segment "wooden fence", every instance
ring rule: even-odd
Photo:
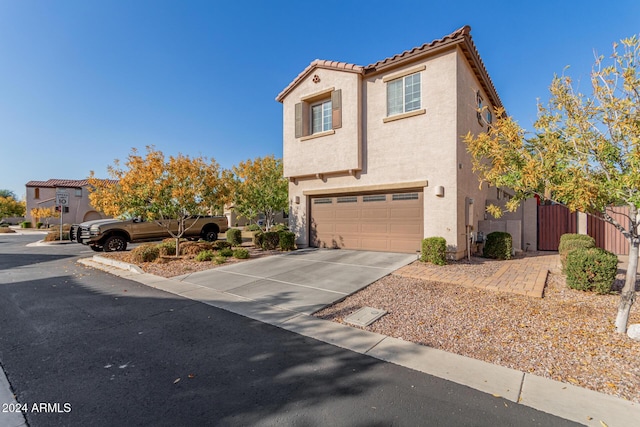
[[[544,250],[557,251],[561,234],[577,232],[577,213],[571,213],[568,208],[561,205],[544,205],[538,207],[538,250]],[[628,255],[628,242],[620,231],[599,216],[588,214],[587,219],[587,234],[594,238],[597,246],[619,255]],[[627,216],[629,211],[629,207],[613,207],[608,209],[608,214],[625,227],[628,222]]]

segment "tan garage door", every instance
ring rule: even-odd
[[[359,195],[320,196],[311,198],[311,210],[310,239],[313,246],[320,247],[354,249],[411,253],[420,250],[420,243],[423,237],[423,191]]]

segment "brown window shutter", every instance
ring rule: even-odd
[[[299,138],[303,136],[303,132],[302,111],[302,103],[299,103],[295,104],[295,138]]]
[[[331,91],[332,113],[332,128],[335,129],[341,128],[342,124],[341,103],[341,89],[337,90]]]

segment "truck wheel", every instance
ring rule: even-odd
[[[115,235],[117,236],[112,236],[107,238],[104,243],[104,252],[121,251],[126,250],[127,245],[127,241],[123,237]]]
[[[218,238],[218,234],[217,232],[213,230],[210,230],[205,232],[203,237],[204,239],[205,240],[211,242],[216,241]]]
[[[103,251],[103,247],[102,246],[90,245],[88,246],[94,251],[99,252]]]

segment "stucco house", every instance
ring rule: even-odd
[[[497,189],[479,185],[463,140],[464,134],[486,131],[495,107],[503,106],[472,39],[468,25],[442,38],[366,66],[316,59],[298,75],[276,98],[283,106],[283,152],[284,174],[289,180],[290,228],[297,233],[297,246],[331,247],[403,252],[418,252],[423,237],[440,236],[446,238],[450,257],[460,258],[465,255],[471,237],[485,217],[485,203],[496,198]]]
[[[68,207],[64,209],[62,219],[64,223],[69,224],[78,223],[91,220],[106,218],[106,216],[94,208],[89,201],[88,180],[53,179],[45,181],[29,181],[26,185],[26,217],[35,227],[35,222],[31,215],[31,209],[40,207],[47,208],[56,207],[56,190],[62,190],[68,194]],[[59,218],[53,219],[49,218],[49,223],[54,224],[59,223]],[[39,220],[43,221],[44,217]]]

